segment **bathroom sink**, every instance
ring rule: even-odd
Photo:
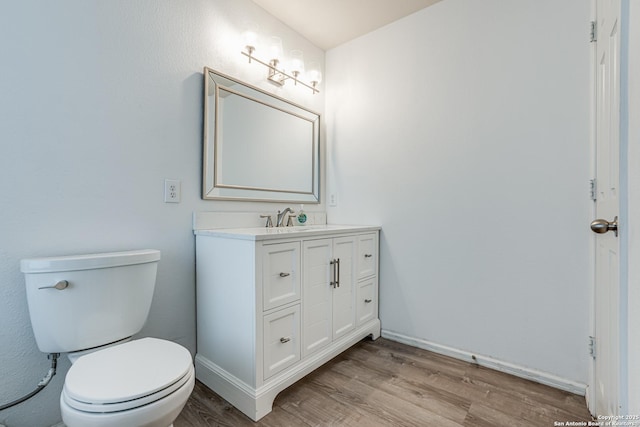
[[[326,233],[339,233],[358,232],[372,230],[380,230],[379,226],[362,226],[325,224],[327,225],[317,225],[267,228],[263,227],[240,228],[230,229],[212,229],[194,230],[195,234],[206,235],[215,235],[241,239],[258,240],[276,239],[289,237],[293,238],[297,235],[316,235],[320,236]]]

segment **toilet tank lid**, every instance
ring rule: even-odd
[[[160,251],[152,249],[139,250],[68,256],[47,257],[24,259],[20,262],[21,272],[26,273],[41,273],[67,271],[73,271],[115,267],[156,262],[160,260]]]

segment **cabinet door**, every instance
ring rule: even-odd
[[[333,259],[339,261],[335,267],[335,275],[338,283],[332,289],[333,310],[332,319],[332,335],[333,339],[339,338],[355,328],[355,309],[356,261],[356,237],[345,237],[341,238],[335,238],[333,244]]]
[[[300,256],[300,242],[290,242],[263,246],[263,310],[268,310],[300,299],[300,276],[299,272]]]
[[[358,286],[356,302],[356,307],[357,327],[372,319],[377,317],[377,279],[375,276],[359,282]]]
[[[330,343],[332,339],[332,331],[331,327],[332,317],[332,293],[333,289],[330,284],[333,279],[333,266],[329,264],[332,259],[332,239],[321,239],[319,240],[305,241],[303,245],[303,269],[304,273],[303,288],[303,329],[302,338],[303,346],[302,351],[303,357],[316,351]]]
[[[300,360],[300,336],[299,332],[300,326],[300,304],[264,316],[263,326],[264,330],[263,340],[264,355],[263,359],[264,375],[265,380],[275,374],[290,366]]]
[[[377,234],[373,233],[359,236],[358,249],[358,278],[360,279],[377,274],[377,253],[378,251]]]

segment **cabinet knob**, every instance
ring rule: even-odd
[[[364,302],[367,303],[371,303],[372,301],[372,299],[365,299]]]
[[[286,277],[290,275],[290,273],[281,272],[279,275],[281,277]]]
[[[290,341],[290,337],[281,337],[280,340],[281,343],[286,343]]]
[[[374,255],[370,254],[364,254],[364,257],[366,258],[370,258]]]

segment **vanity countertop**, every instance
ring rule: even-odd
[[[264,227],[236,228],[204,229],[194,230],[194,234],[198,236],[208,236],[230,238],[259,241],[264,240],[306,237],[314,237],[332,234],[339,234],[354,233],[372,231],[377,231],[382,228],[378,226],[348,225],[336,225],[329,224],[325,225],[302,226],[286,227],[276,227],[268,228]]]

